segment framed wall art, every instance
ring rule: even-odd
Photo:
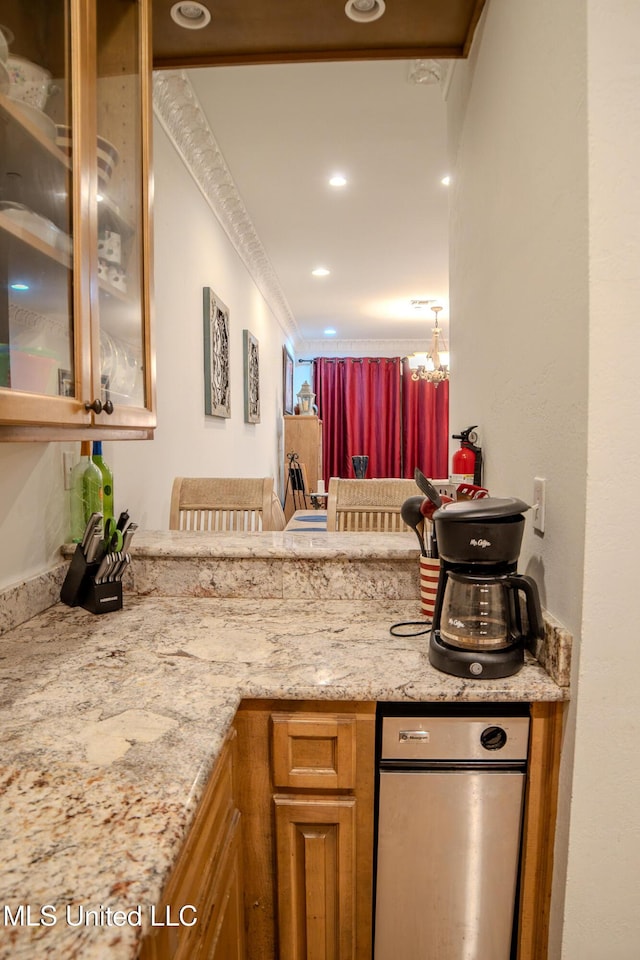
[[[244,378],[244,417],[246,423],[260,423],[260,391],[259,368],[259,348],[258,341],[246,328],[243,332]]]
[[[229,332],[229,310],[211,288],[205,287],[203,291],[204,351],[204,387],[205,415],[226,418],[231,417],[230,394]]]
[[[286,346],[283,346],[283,404],[284,414],[292,415],[294,413],[293,390],[293,381],[294,361]]]

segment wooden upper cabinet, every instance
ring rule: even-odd
[[[2,16],[9,52],[6,65],[11,82],[0,86],[0,439],[67,439],[81,433],[86,437],[150,436],[155,425],[154,366],[151,337],[150,168],[151,79],[150,62],[150,0],[6,0]]]

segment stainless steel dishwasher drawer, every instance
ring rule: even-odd
[[[448,717],[439,732],[438,721],[401,721],[399,734],[401,761],[380,760],[376,883],[375,960],[506,960],[510,959],[519,861],[528,723],[528,718],[505,718],[504,728],[498,720],[479,720],[475,734],[468,733],[475,720],[456,725],[466,744],[461,752],[451,740],[451,723]],[[408,748],[414,752],[422,737],[429,761],[423,764],[403,754],[407,732],[415,735]],[[490,746],[481,747],[480,761],[474,744],[469,750],[469,736],[473,740],[480,737]],[[498,761],[502,748],[510,759]],[[442,752],[438,748],[438,742],[447,744]],[[461,753],[472,759],[462,760]]]

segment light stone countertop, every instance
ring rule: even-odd
[[[213,557],[231,559],[253,558],[276,559],[338,559],[342,558],[393,559],[417,558],[419,550],[415,533],[347,533],[334,531],[316,530],[311,523],[308,529],[273,531],[240,532],[178,531],[165,530],[155,531],[137,531],[132,542],[132,552],[136,557],[197,558]],[[62,551],[68,555],[75,549],[75,544],[66,544]]]
[[[417,599],[220,599],[185,596],[125,596],[124,610],[97,618],[83,609],[57,604],[0,637],[0,859],[0,909],[30,905],[32,925],[0,926],[0,960],[69,960],[131,960],[178,851],[205,782],[242,698],[384,701],[523,701],[568,699],[568,688],[558,686],[530,656],[520,674],[499,681],[463,680],[435,671],[427,660],[428,635],[400,639],[389,634],[391,623],[419,619]],[[140,909],[126,925],[75,925],[81,909]],[[188,549],[189,536],[141,535],[136,552]],[[283,533],[255,538],[260,550],[282,550]],[[41,905],[50,905],[54,925],[37,925]],[[194,550],[211,549],[211,539],[196,536]],[[404,544],[404,557],[417,555],[410,542]],[[237,550],[255,549],[241,536]],[[350,534],[348,554],[359,548]],[[391,550],[402,549],[395,534]],[[371,556],[371,537],[363,548]]]

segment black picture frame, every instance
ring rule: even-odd
[[[283,348],[283,406],[284,414],[293,416],[294,410],[293,377],[294,367],[294,362],[293,357],[285,345]]]
[[[259,342],[250,331],[246,329],[243,331],[244,385],[244,417],[246,423],[260,423],[260,382],[259,359]]]
[[[224,418],[231,418],[230,387],[229,322],[229,309],[209,286],[203,289],[203,328],[204,350],[204,399],[205,415]]]

